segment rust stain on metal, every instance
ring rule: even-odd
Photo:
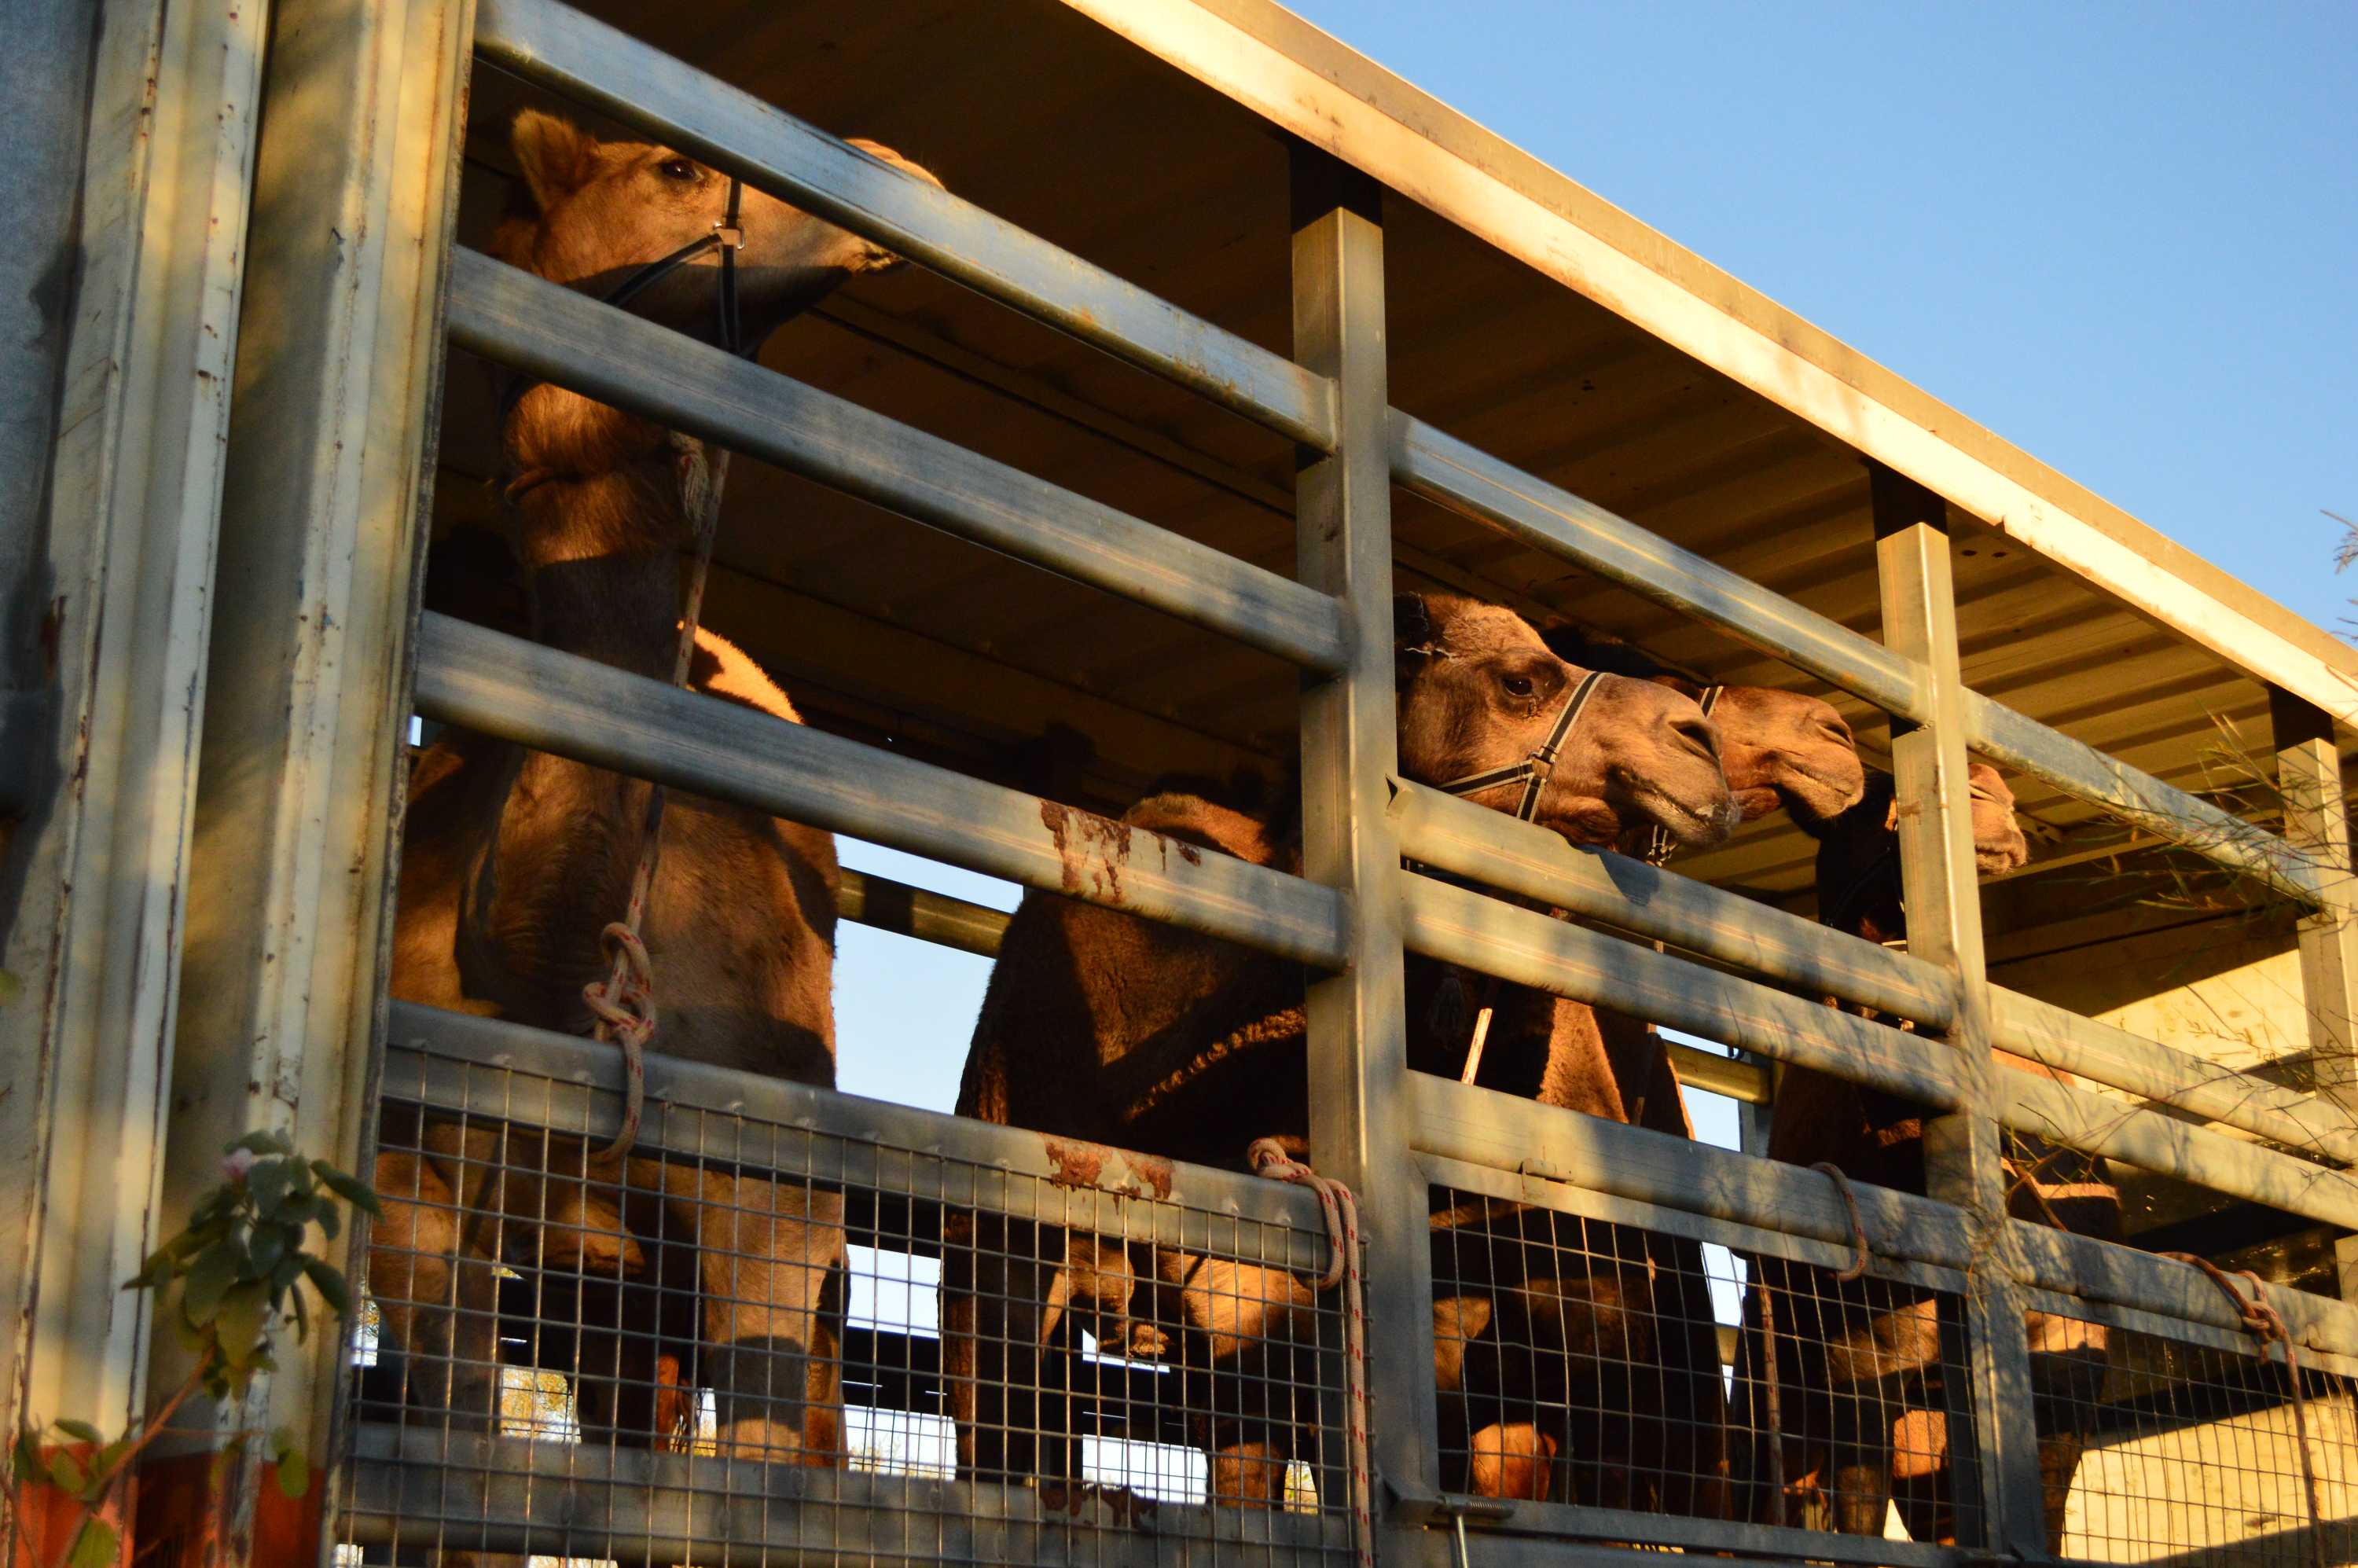
[[[1127,824],[1044,800],[1040,803],[1040,817],[1050,834],[1060,860],[1062,890],[1068,894],[1087,896],[1098,903],[1118,906],[1124,901],[1121,876],[1131,852],[1133,829]]]
[[[1120,1196],[1169,1200],[1174,1184],[1174,1168],[1168,1160],[1080,1141],[1044,1136],[1041,1142],[1051,1166],[1050,1181],[1057,1186],[1098,1191]]]

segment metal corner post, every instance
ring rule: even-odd
[[[1398,845],[1387,816],[1389,775],[1398,762],[1391,629],[1392,573],[1381,189],[1325,154],[1297,145],[1293,164],[1295,358],[1336,385],[1337,446],[1331,455],[1303,449],[1295,483],[1300,579],[1342,601],[1350,639],[1347,666],[1336,676],[1305,676],[1302,707],[1303,874],[1344,892],[1351,913],[1349,964],[1339,973],[1314,981],[1308,992],[1312,1156],[1323,1172],[1349,1183],[1360,1195],[1365,1217],[1372,1461],[1380,1478],[1424,1493],[1436,1489],[1428,1205],[1410,1152]]]
[[[1957,1016],[1948,1033],[1964,1092],[1963,1110],[1926,1122],[1927,1195],[1959,1205],[1974,1216],[1982,1237],[1961,1324],[1972,1384],[1971,1446],[1951,1440],[1952,1493],[1961,1507],[1977,1491],[1985,1546],[2032,1561],[2046,1556],[2045,1508],[2036,1435],[2025,1312],[2009,1232],[2002,1128],[1996,1119],[1996,1083],[1964,739],[1963,700],[1946,506],[1941,496],[1880,465],[1869,466],[1886,644],[1927,670],[1929,725],[1892,720],[1892,751],[1898,826],[1910,954],[1955,973],[1961,981]]]
[[[472,33],[472,0],[278,0],[273,6],[240,356],[231,405],[220,553],[224,593],[216,613],[197,800],[162,1229],[171,1230],[211,1183],[222,1143],[252,1127],[289,1134],[301,1152],[362,1174],[373,1137],[367,1094],[373,1042],[381,1028],[395,833],[406,772],[404,724],[443,348],[443,309]],[[291,1425],[325,1476],[341,1476],[329,1460],[346,1336],[330,1326],[281,1355],[240,1403],[209,1412],[209,1435],[159,1443],[154,1466],[202,1473],[233,1430]],[[270,1561],[295,1540],[309,1549],[336,1499],[286,1500],[259,1444],[250,1444],[224,1484],[226,1529],[202,1549],[208,1563]],[[177,1379],[186,1358],[168,1333],[154,1347],[159,1386]],[[200,1521],[158,1518],[157,1530],[187,1532]]]

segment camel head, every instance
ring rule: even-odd
[[[1996,768],[1981,762],[1969,762],[1971,812],[1977,870],[1984,874],[1998,874],[2017,870],[2028,861],[2028,841],[2015,816],[2015,796]]]
[[[600,140],[562,117],[526,110],[514,122],[511,140],[535,215],[509,222],[493,244],[502,259],[556,282],[602,297],[622,285],[640,269],[714,232],[727,212],[729,177],[671,149],[646,143]],[[851,277],[894,267],[901,258],[881,246],[746,185],[741,189],[739,219],[744,244],[737,253],[741,319],[747,341],[753,343]],[[633,311],[708,341],[715,335],[720,261],[709,251],[647,287],[629,302]],[[937,186],[936,177],[883,146],[854,139],[860,151]]]
[[[1725,775],[1747,822],[1765,816],[1781,806],[1808,826],[1828,823],[1858,802],[1866,784],[1849,727],[1831,704],[1806,695],[1761,687],[1723,687],[1710,714],[1720,734]],[[1594,638],[1571,626],[1559,626],[1542,634],[1548,648],[1572,663],[1651,681],[1699,700],[1704,694],[1702,686],[1666,671],[1632,645],[1610,638]]]
[[[1831,705],[1816,697],[1770,687],[1731,687],[1723,688],[1711,714],[1720,731],[1725,776],[1747,822],[1765,816],[1782,806],[1800,820],[1827,822],[1857,803],[1865,790],[1865,774],[1848,725]],[[1666,676],[1660,682],[1694,697],[1702,695],[1699,687]]]
[[[1418,782],[1437,785],[1520,762],[1543,745],[1567,700],[1589,671],[1554,655],[1530,624],[1509,610],[1450,594],[1401,595],[1394,602],[1401,768]],[[1608,674],[1602,676],[1541,792],[1535,820],[1577,844],[1608,845],[1630,828],[1659,825],[1682,846],[1707,847],[1724,840],[1738,818],[1721,765],[1719,732],[1689,697],[1650,682]],[[1476,793],[1470,799],[1512,811],[1522,788],[1519,783]]]

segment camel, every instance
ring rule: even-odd
[[[1952,1493],[1937,1302],[1923,1291],[1871,1278],[1844,1284],[1826,1271],[1770,1258],[1752,1260],[1777,1303],[1778,1424],[1785,1440],[1782,1465],[1812,1522],[1854,1534],[1881,1535],[1891,1502],[1915,1541],[1954,1542],[1957,1508]],[[1799,1165],[1830,1162],[1852,1179],[1921,1194],[1925,1181],[1921,1107],[1820,1072],[1789,1067],[1780,1079],[1768,1155]],[[1857,806],[1819,828],[1818,886],[1822,920],[1858,936],[1887,943],[1906,935],[1891,777],[1874,772]],[[2103,1325],[2032,1313],[2028,1320],[2050,1552],[2060,1552],[2064,1505],[2084,1442],[2071,1412],[2093,1407],[2109,1360],[2108,1335]],[[2018,1136],[2008,1156],[2011,1216],[2105,1239],[2120,1238],[2119,1197],[2098,1159]],[[1986,875],[2014,871],[2028,860],[2010,791],[1995,769],[1976,762],[1970,768],[1976,867]],[[1755,1465],[1752,1517],[1769,1519],[1782,1506],[1768,1495],[1765,1448]],[[1758,1358],[1762,1342],[1757,1296],[1748,1294],[1745,1355]],[[2001,1065],[2071,1082],[2057,1070],[1999,1051]],[[1765,1379],[1749,1376],[1738,1385],[1765,1405]],[[1768,1442],[1765,1409],[1747,1422]]]
[[[1236,1170],[1260,1136],[1305,1152],[1308,1115],[1302,967],[1065,897],[1033,893],[1013,916],[977,1025],[959,1095],[960,1114]],[[1307,1282],[1276,1270],[979,1217],[953,1222],[944,1271],[944,1353],[964,1476],[1059,1485],[1078,1479],[1080,1445],[1068,1399],[1080,1361],[1044,1304],[1074,1294],[1059,1275],[1076,1269],[1114,1291],[1093,1301],[1101,1328],[1133,1356],[1168,1332],[1217,1502],[1274,1507],[1312,1413],[1293,1402],[1315,1359],[1301,1341],[1314,1298]],[[1659,1358],[1693,1359],[1661,1327],[1682,1312],[1709,1315],[1702,1280],[1655,1282],[1660,1265],[1640,1239],[1571,1217],[1439,1193],[1432,1222],[1437,1279],[1452,1281],[1435,1303],[1445,1449],[1453,1488],[1525,1498],[1596,1489],[1628,1453],[1570,1453],[1572,1411],[1628,1407],[1627,1379],[1660,1390]],[[1556,657],[1512,611],[1452,596],[1402,595],[1396,602],[1400,769],[1433,784],[1463,780],[1531,754],[1585,673]],[[1683,844],[1716,843],[1734,824],[1714,728],[1691,700],[1657,686],[1606,675],[1536,800],[1533,820],[1579,844],[1610,844],[1635,825],[1660,824]],[[1627,1112],[1591,1017],[1539,992],[1506,988],[1480,1067],[1482,1086],[1619,1120]],[[1289,871],[1300,863],[1296,810],[1190,786],[1163,790],[1131,807],[1124,822]],[[1693,1416],[1623,1424],[1634,1445],[1689,1443],[1717,1422],[1722,1393],[1709,1350],[1686,1370]],[[1456,1076],[1468,1053],[1466,1036],[1412,1027],[1409,1065]],[[1429,1019],[1445,967],[1410,960],[1407,1019]],[[1483,804],[1512,809],[1520,784],[1474,791]],[[1133,1253],[1133,1267],[1107,1270],[1106,1251]],[[1516,1417],[1484,1420],[1509,1397]]]
[[[696,1383],[714,1391],[719,1451],[751,1458],[828,1465],[841,1456],[838,1338],[847,1287],[841,1195],[688,1160],[597,1158],[578,1139],[388,1112],[375,1181],[387,1206],[370,1259],[384,1346],[406,1362],[407,1412],[476,1432],[496,1425],[496,1272],[511,1262],[550,1282],[662,1279],[664,1298],[693,1303],[687,1333]],[[623,914],[644,835],[649,785],[618,774],[468,733],[443,736],[416,764],[404,830],[391,989],[396,998],[578,1033],[591,1031],[583,986],[605,976],[600,930]],[[837,860],[829,834],[676,791],[660,822],[660,860],[644,917],[666,1054],[816,1085],[835,1082],[831,979]],[[525,579],[535,640],[644,676],[670,680],[679,624],[679,556],[711,473],[701,444],[550,384],[533,384],[505,404],[503,528]],[[660,146],[597,139],[557,116],[528,111],[514,121],[512,142],[531,208],[503,224],[492,249],[507,263],[602,297],[646,277],[642,268],[719,230],[737,200],[736,304],[743,341],[753,344],[847,279],[897,265],[891,253]],[[616,1336],[603,1376],[580,1379],[580,1418],[627,1441],[659,1436],[653,1318]],[[635,289],[629,308],[693,335],[716,334],[717,251]],[[698,634],[692,685],[793,721],[790,703],[741,653],[708,633]],[[857,142],[871,156],[932,180],[886,147]]]

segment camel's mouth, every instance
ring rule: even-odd
[[[1844,769],[1838,776],[1793,762],[1789,769],[1796,779],[1778,792],[1792,812],[1813,823],[1828,823],[1856,805],[1865,795],[1866,784],[1863,769]]]
[[[1640,781],[1632,791],[1633,806],[1685,849],[1707,849],[1725,841],[1741,822],[1742,805],[1731,795],[1722,790],[1704,803],[1685,798],[1651,783]]]

